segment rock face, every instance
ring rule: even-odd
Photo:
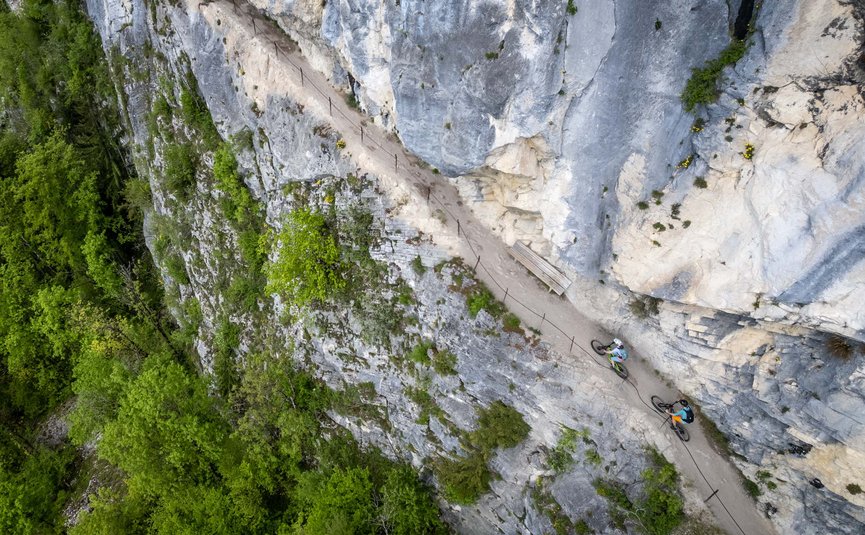
[[[691,70],[725,49],[738,2],[577,2],[575,15],[561,2],[517,0],[503,3],[344,0],[252,2],[292,36],[312,63],[351,95],[375,122],[390,127],[411,150],[452,179],[476,214],[507,241],[525,240],[578,279],[567,295],[579,308],[624,337],[719,424],[746,475],[762,481],[764,506],[783,533],[860,533],[865,522],[865,495],[848,491],[849,484],[865,485],[865,360],[854,340],[865,340],[865,171],[862,2],[783,0],[760,6],[746,57],[724,71],[719,102],[697,112],[703,123],[684,111],[678,97]],[[431,338],[457,356],[456,376],[430,375],[428,391],[449,417],[418,425],[420,407],[405,396],[419,379],[394,366],[380,348],[358,342],[346,356],[345,342],[318,328],[314,350],[305,355],[333,387],[373,383],[367,402],[385,412],[390,428],[348,415],[335,416],[359,438],[418,465],[423,457],[459,452],[454,430],[473,427],[476,407],[503,398],[521,412],[534,429],[528,442],[493,459],[502,478],[478,506],[449,511],[452,523],[464,532],[544,532],[551,521],[532,503],[538,479],[548,477],[542,449],[556,442],[561,425],[589,429],[603,462],[558,476],[548,489],[573,519],[600,510],[588,523],[598,530],[607,526],[603,503],[591,489],[590,480],[611,470],[620,481],[635,480],[644,466],[642,457],[624,454],[646,441],[640,423],[610,411],[591,383],[576,391],[580,369],[553,367],[554,356],[514,334],[496,338],[484,333],[497,323],[484,313],[468,323],[462,298],[447,289],[455,272],[416,274],[409,264],[418,255],[429,268],[448,255],[425,243],[411,205],[400,207],[400,195],[368,188],[358,195],[372,208],[383,239],[375,258],[390,265],[389,283],[404,279],[421,305],[411,335]],[[286,73],[271,65],[261,45],[247,40],[227,19],[207,17],[193,4],[174,6],[107,0],[88,0],[88,7],[107,48],[179,80],[190,70],[222,135],[249,138],[249,148],[238,155],[248,183],[276,226],[290,206],[287,188],[359,172],[337,149],[337,134],[326,129],[284,90]],[[123,100],[140,173],[151,178],[155,212],[149,221],[188,220],[192,239],[181,251],[190,281],[176,284],[178,303],[196,300],[202,309],[201,360],[210,365],[210,338],[226,303],[219,291],[237,238],[214,207],[217,195],[202,182],[189,208],[178,210],[160,184],[161,148],[146,154],[152,136],[148,118],[159,77],[140,78],[127,67]],[[296,324],[280,332],[278,311],[268,310],[264,328],[242,315],[249,344],[262,328],[288,338],[305,332]],[[628,304],[634,292],[664,299],[658,314],[640,318]],[[359,319],[348,316],[339,328],[356,336]],[[806,483],[819,477],[823,489]]]

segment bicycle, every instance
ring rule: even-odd
[[[604,344],[597,340],[594,339],[590,341],[592,349],[598,354],[609,358],[608,354],[612,349],[615,343]],[[623,379],[628,379],[629,373],[624,364],[613,361],[611,361],[611,367],[616,374]]]
[[[651,398],[651,402],[655,409],[660,412],[666,414],[667,410],[672,409],[675,403],[666,403],[658,395],[653,395]],[[675,421],[673,428],[679,438],[684,442],[688,442],[690,439],[690,435],[683,425]],[[672,420],[672,416],[667,415],[668,419]]]

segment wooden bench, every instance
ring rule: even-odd
[[[509,253],[520,263],[547,285],[553,293],[560,295],[568,288],[572,281],[568,279],[552,265],[522,242],[518,240],[514,244],[509,250]]]

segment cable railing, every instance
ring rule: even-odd
[[[400,168],[412,175],[417,181],[414,185],[420,187],[419,193],[430,205],[434,203],[443,210],[451,224],[456,223],[457,237],[463,239],[474,257],[474,270],[476,274],[481,268],[495,287],[491,290],[495,296],[497,289],[503,303],[519,305],[524,311],[541,319],[540,326],[548,325],[560,333],[570,344],[568,356],[579,357],[574,351],[575,346],[595,364],[609,370],[609,365],[598,361],[594,352],[590,352],[563,328],[547,317],[546,313],[535,310],[511,291],[510,287],[500,282],[495,273],[486,266],[474,243],[462,227],[461,219],[449,209],[448,204],[433,193],[431,183],[425,182],[417,167],[409,167],[407,158],[400,160],[399,155],[390,151],[378,140],[374,130],[365,130],[365,125],[349,116],[340,107],[338,100],[335,106],[332,96],[316,85],[304,72],[303,66],[296,63],[277,41],[269,39],[266,34],[271,33],[282,32],[281,38],[288,38],[273,22],[256,19],[260,16],[248,3],[240,7],[237,0],[231,0],[235,15],[245,14],[250,17],[254,36],[266,39],[273,45],[276,54],[297,70],[302,88],[313,88],[327,102],[328,112],[332,117],[335,111],[359,133],[362,143],[369,141],[394,160],[394,171],[399,178]],[[712,493],[704,500],[704,504],[715,498],[743,535],[747,534],[722,500],[719,489],[712,484],[704,473],[685,442],[681,442],[697,470]],[[640,401],[664,422],[668,419],[660,414],[653,406],[646,402],[635,383],[627,378],[622,383],[626,382],[633,387]],[[266,24],[272,25],[271,32],[259,27]]]

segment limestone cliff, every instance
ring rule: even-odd
[[[862,2],[785,0],[758,6],[744,59],[724,71],[719,102],[687,114],[678,98],[691,71],[726,48],[739,2],[577,2],[575,14],[565,2],[515,0],[501,3],[343,0],[301,1],[252,2],[293,38],[309,61],[414,153],[452,179],[475,214],[508,243],[523,238],[578,280],[566,295],[581,311],[626,337],[637,353],[669,376],[719,424],[746,475],[772,474],[760,503],[784,533],[860,532],[865,521],[865,498],[848,490],[850,484],[865,485],[865,392],[865,361],[854,340],[865,340],[865,235]],[[364,172],[338,147],[339,135],[321,125],[326,108],[305,110],[291,93],[299,90],[295,73],[272,62],[263,45],[232,26],[231,7],[88,0],[89,10],[109,51],[126,58],[122,95],[140,170],[151,177],[157,228],[173,218],[189,223],[189,241],[176,247],[190,278],[175,285],[179,304],[193,296],[201,306],[201,359],[210,365],[213,328],[226,311],[223,294],[237,240],[214,207],[217,197],[203,180],[189,206],[176,205],[161,184],[164,162],[147,116],[158,94],[177,99],[159,80],[193,75],[222,137],[249,140],[239,157],[249,184],[276,227],[291,206],[294,183],[324,184],[314,202],[347,206],[359,199],[373,212],[380,241],[373,255],[389,267],[384,297],[390,300],[407,284],[416,299],[415,320],[394,352],[406,351],[415,339],[428,338],[457,356],[456,376],[407,375],[382,348],[361,341],[363,313],[323,315],[317,322],[284,324],[279,309],[237,314],[251,338],[314,340],[305,356],[334,387],[373,383],[364,400],[382,409],[388,424],[335,415],[362,439],[419,465],[424,457],[460,450],[454,430],[471,428],[475,405],[507,398],[534,427],[528,443],[495,459],[495,470],[504,477],[478,507],[451,510],[453,524],[463,531],[543,532],[551,526],[532,496],[537,480],[548,475],[541,452],[556,441],[561,425],[588,429],[603,461],[557,479],[550,491],[574,519],[605,507],[588,483],[602,474],[633,481],[645,462],[629,453],[651,436],[634,416],[609,410],[579,367],[552,365],[561,359],[519,335],[491,336],[496,319],[482,314],[465,330],[463,297],[448,290],[464,278],[456,267],[436,274],[410,268],[415,256],[428,268],[452,256],[447,246],[424,238],[444,223],[403,189],[369,175],[360,190],[345,181]],[[424,386],[448,417],[435,418],[405,391]],[[634,293],[662,299],[657,313]],[[603,513],[585,520],[603,530],[609,519]],[[819,477],[823,489],[806,483]]]

